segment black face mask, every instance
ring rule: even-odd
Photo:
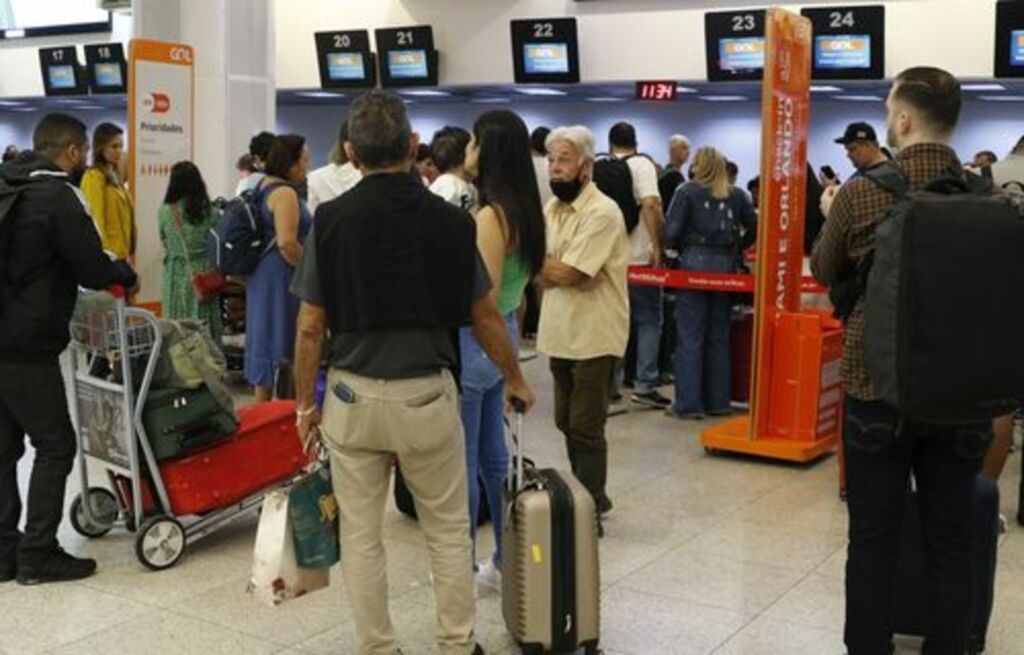
[[[553,180],[550,181],[550,187],[554,195],[563,202],[570,203],[574,201],[580,194],[584,185],[581,178],[577,177],[569,181]]]

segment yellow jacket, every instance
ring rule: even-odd
[[[113,253],[118,259],[128,259],[135,252],[135,231],[132,202],[124,186],[109,185],[103,171],[91,167],[82,178],[81,189],[89,205],[93,219],[101,235],[104,249]]]

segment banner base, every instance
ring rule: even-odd
[[[701,438],[705,450],[709,452],[731,452],[772,459],[801,463],[807,463],[819,459],[837,446],[839,437],[838,431],[813,441],[788,439],[766,435],[757,435],[754,439],[750,439],[750,416],[744,416],[727,421],[701,433]]]

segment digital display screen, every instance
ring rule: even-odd
[[[640,81],[636,83],[636,99],[641,100],[664,101],[676,101],[678,90],[676,81]]]
[[[102,87],[123,87],[123,81],[120,63],[107,63],[98,63],[94,65],[94,73],[96,85]]]
[[[328,75],[331,80],[362,80],[365,76],[365,72],[362,53],[354,52],[327,53]]]
[[[722,71],[746,71],[763,69],[765,60],[765,39],[761,37],[744,37],[742,38],[723,38],[719,40],[719,66]]]
[[[95,0],[0,0],[0,31],[13,30],[26,30],[28,37],[41,30],[54,33],[82,31],[86,29],[106,29],[110,19],[109,11],[98,9]]]
[[[866,34],[857,35],[819,35],[815,37],[815,57],[814,64],[816,68],[832,70],[863,69],[871,69],[871,36]]]
[[[564,43],[525,43],[524,48],[524,70],[527,75],[562,74],[570,73],[568,45]]]
[[[1010,61],[1011,65],[1017,67],[1024,67],[1024,29],[1020,30],[1014,30],[1011,34]]]
[[[77,84],[74,67],[70,65],[52,65],[48,67],[48,74],[49,86],[54,89],[72,89],[76,88]]]
[[[393,50],[388,52],[388,60],[390,76],[397,79],[419,79],[428,77],[427,51],[420,49],[408,49],[406,50]]]

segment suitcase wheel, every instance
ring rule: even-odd
[[[93,487],[88,489],[85,495],[88,499],[91,516],[91,520],[86,517],[83,498],[83,494],[77,495],[72,501],[69,512],[72,527],[78,534],[90,538],[98,538],[107,534],[113,527],[120,515],[120,508],[116,496],[110,491],[104,488]]]
[[[154,516],[143,523],[136,536],[136,554],[140,562],[149,569],[158,571],[172,567],[181,559],[186,547],[186,536],[184,528],[180,522],[174,518],[163,516]]]

